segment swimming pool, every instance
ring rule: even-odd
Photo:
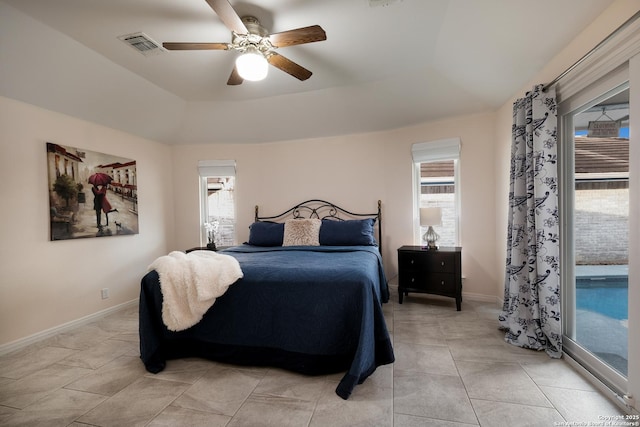
[[[621,320],[628,319],[628,277],[619,276],[609,277],[596,276],[594,277],[578,277],[576,280],[576,308],[599,313],[614,319]]]

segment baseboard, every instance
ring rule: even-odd
[[[476,301],[481,302],[490,302],[492,303],[496,302],[496,297],[492,295],[478,294],[472,293],[462,292],[462,297],[463,301],[466,300]]]
[[[14,341],[1,345],[0,346],[0,355],[6,354],[43,340],[60,333],[77,328],[78,327],[92,322],[106,316],[138,304],[138,298],[130,301],[108,308],[92,314],[63,324]]]

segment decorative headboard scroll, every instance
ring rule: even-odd
[[[255,207],[255,221],[265,221],[282,222],[288,219],[309,218],[336,220],[342,221],[352,219],[376,218],[378,228],[378,234],[377,238],[378,246],[381,252],[382,225],[381,208],[382,202],[378,200],[376,213],[354,213],[340,207],[330,202],[318,199],[312,199],[298,204],[283,212],[277,215],[271,216],[260,216],[258,204]]]

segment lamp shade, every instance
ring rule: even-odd
[[[430,207],[426,208],[420,208],[420,226],[428,226],[441,225],[442,217],[442,211],[440,207]]]
[[[264,55],[255,48],[249,47],[244,53],[237,57],[236,62],[236,68],[239,74],[243,79],[251,81],[257,81],[262,80],[268,75],[268,67],[269,65]]]

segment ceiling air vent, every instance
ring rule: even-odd
[[[119,36],[118,39],[119,39],[132,47],[137,51],[146,56],[156,55],[167,51],[159,45],[160,44],[153,40],[147,35],[141,32],[130,34]]]
[[[372,7],[376,7],[380,6],[385,7],[397,2],[399,0],[369,0],[369,6]]]

